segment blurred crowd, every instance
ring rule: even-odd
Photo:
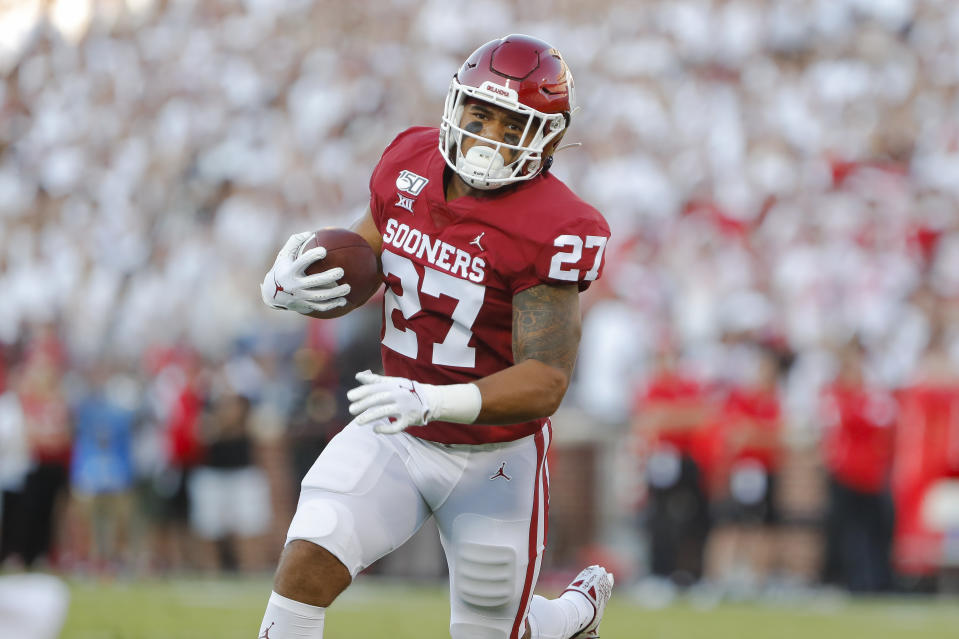
[[[281,540],[297,481],[328,437],[345,423],[341,397],[354,371],[377,364],[376,307],[349,321],[308,322],[263,308],[256,287],[281,243],[292,232],[349,222],[366,206],[368,176],[384,146],[407,125],[438,125],[449,78],[475,46],[512,31],[534,34],[562,50],[576,78],[578,110],[566,140],[583,146],[560,152],[553,171],[608,217],[613,233],[604,275],[585,295],[583,340],[575,382],[564,410],[583,416],[597,440],[633,436],[630,460],[638,490],[627,500],[648,553],[636,571],[683,583],[769,573],[776,550],[770,531],[787,524],[817,528],[824,541],[820,578],[864,591],[890,588],[895,570],[926,576],[959,565],[959,549],[946,547],[944,530],[957,529],[955,489],[939,480],[959,476],[959,10],[949,0],[651,0],[641,3],[400,0],[373,3],[324,0],[22,0],[0,8],[0,485],[3,490],[2,560],[14,565],[48,561],[71,567],[167,569],[198,565],[265,569],[276,552],[249,540]],[[827,490],[808,512],[779,503],[791,462],[807,454]],[[944,486],[934,508],[922,500],[933,484]],[[629,493],[627,473],[610,490]]]

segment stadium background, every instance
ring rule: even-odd
[[[955,592],[957,498],[947,483],[934,509],[935,530],[920,515],[923,489],[959,472],[959,421],[952,396],[959,393],[959,95],[959,9],[946,0],[770,0],[605,2],[312,2],[308,0],[55,0],[5,2],[0,8],[0,387],[3,392],[0,473],[8,513],[25,476],[41,466],[53,513],[50,550],[34,564],[73,579],[149,580],[155,576],[270,572],[294,504],[296,481],[328,437],[344,424],[343,396],[353,374],[377,360],[375,304],[344,320],[317,322],[266,310],[256,287],[282,241],[294,231],[349,223],[365,206],[368,175],[386,142],[408,125],[437,125],[451,74],[475,46],[511,31],[535,34],[560,48],[574,73],[580,110],[566,140],[584,144],[559,154],[553,171],[608,217],[614,234],[603,279],[584,296],[584,335],[574,385],[554,422],[553,499],[544,586],[557,585],[583,561],[606,560],[617,572],[623,596],[649,606],[673,600],[676,585],[650,579],[646,461],[636,409],[662,352],[675,346],[687,371],[702,383],[725,388],[749,383],[764,352],[776,355],[781,444],[774,554],[763,575],[725,574],[729,587],[707,595],[757,597],[821,586],[829,483],[821,394],[838,369],[838,349],[852,338],[865,346],[870,384],[900,402],[923,383],[945,389],[944,408],[921,424],[944,422],[935,440],[915,436],[917,422],[897,418],[889,488],[899,507],[892,559],[895,591]],[[267,479],[269,515],[240,545],[216,548],[190,521],[181,470],[203,464],[202,424],[235,396],[252,402],[246,427],[254,452],[252,467]],[[98,388],[118,413],[119,451],[110,472],[85,478],[64,470],[82,442],[76,408]],[[439,550],[425,536],[370,572],[430,579],[443,575]],[[22,570],[22,556],[4,562],[6,573]]]

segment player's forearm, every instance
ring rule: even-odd
[[[487,424],[512,424],[547,417],[556,411],[567,390],[576,356],[581,329],[577,285],[537,285],[524,290],[513,297],[513,341],[514,365],[476,381],[482,395],[482,407],[476,421]]]
[[[564,371],[534,359],[529,359],[474,382],[482,394],[482,406],[476,422],[483,424],[510,424],[548,417],[557,410],[569,385],[569,378]]]

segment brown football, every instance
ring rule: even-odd
[[[306,274],[315,274],[338,266],[344,270],[344,276],[339,280],[339,284],[348,283],[351,287],[351,292],[346,296],[347,304],[331,311],[312,313],[311,316],[324,319],[338,317],[362,305],[371,298],[383,283],[379,270],[377,256],[363,237],[347,229],[330,227],[319,230],[301,246],[299,254],[318,246],[326,247],[327,253],[326,257],[311,264],[306,270]]]

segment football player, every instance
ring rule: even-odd
[[[381,335],[384,376],[366,370],[355,375],[360,385],[347,393],[354,420],[332,440],[305,477],[259,635],[271,639],[321,637],[325,610],[357,573],[410,538],[429,516],[435,519],[449,566],[451,610],[450,633],[453,639],[594,638],[613,585],[613,575],[598,565],[584,569],[557,600],[533,595],[546,539],[548,480],[546,456],[552,433],[549,419],[569,386],[580,335],[579,293],[601,274],[609,229],[603,217],[548,172],[554,154],[574,115],[573,79],[560,53],[545,42],[525,35],[511,35],[482,45],[453,76],[440,128],[413,127],[399,134],[384,152],[370,179],[370,207],[352,229],[364,237],[379,257],[386,286]],[[322,246],[297,254],[310,233],[291,236],[261,285],[266,304],[322,317],[341,306],[349,290],[340,267],[303,278],[304,265],[326,256]]]

